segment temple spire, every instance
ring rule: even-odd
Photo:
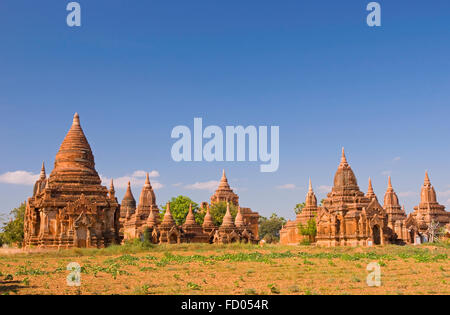
[[[207,211],[205,215],[203,225],[201,225],[205,228],[209,228],[214,227],[214,223],[212,217],[210,213],[210,211],[209,207],[207,207]]]
[[[348,164],[345,153],[345,149],[343,146],[342,150],[341,163],[341,165],[346,164]]]
[[[225,215],[223,219],[222,226],[223,227],[230,227],[234,226],[233,218],[230,209],[230,203],[228,200],[227,205],[227,210]]]
[[[146,176],[145,186],[147,187],[151,187],[151,185],[149,177],[149,173],[147,171]]]
[[[238,210],[235,220],[235,226],[238,227],[243,227],[245,225],[244,220],[242,215],[240,206],[239,205]]]
[[[78,113],[75,113],[73,119],[73,124],[71,125],[76,126],[80,126],[80,118]]]
[[[110,187],[109,192],[110,197],[111,199],[115,199],[115,189],[113,179],[111,179]]]
[[[311,192],[313,192],[312,183],[311,178],[309,178],[309,187],[308,191]]]
[[[40,178],[41,180],[45,180],[46,179],[46,175],[45,164],[43,161],[40,174]]]
[[[373,189],[371,178],[369,177],[368,191],[367,192],[366,197],[371,199],[375,197],[376,197],[376,196]]]
[[[388,179],[388,189],[393,189],[392,184],[391,176],[389,176]]]
[[[424,182],[424,186],[430,186],[431,184],[431,182],[429,178],[428,171],[426,171],[425,176]]]

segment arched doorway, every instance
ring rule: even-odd
[[[84,224],[76,229],[77,242],[76,247],[81,248],[86,248],[87,246],[87,239],[88,233],[87,228]]]
[[[336,232],[336,236],[339,236],[340,235],[341,221],[338,219],[336,219],[336,226],[335,230]]]
[[[374,225],[372,229],[373,237],[374,246],[375,245],[380,245],[381,243],[381,238],[380,227],[378,225]]]

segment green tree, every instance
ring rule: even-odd
[[[188,197],[179,195],[178,197],[173,197],[170,201],[170,211],[177,225],[182,225],[185,221],[186,218],[189,211],[189,205],[192,204],[192,208],[195,216],[197,216],[198,204],[194,202]],[[163,209],[161,215],[161,220],[163,219],[166,211],[166,205],[160,207]]]
[[[3,244],[13,245],[16,244],[22,246],[23,241],[24,237],[24,219],[26,207],[26,203],[22,203],[19,207],[12,210],[10,214],[12,218],[9,222],[3,224],[2,231],[0,234],[0,243]]]
[[[286,220],[282,217],[278,217],[274,212],[270,218],[260,217],[259,222],[259,232],[260,238],[265,240],[268,243],[274,243],[279,241],[280,237],[280,231],[282,227],[286,224]]]
[[[227,202],[223,201],[221,202],[215,203],[210,206],[210,213],[213,219],[215,225],[219,226],[221,225],[223,221],[223,217],[225,216],[227,209]],[[233,219],[236,217],[237,213],[237,208],[234,204],[230,202],[230,211],[233,218]],[[202,221],[203,223],[203,219],[202,217]],[[203,216],[204,218],[204,213]]]
[[[294,209],[294,210],[296,214],[300,214],[305,206],[306,206],[306,203],[299,203],[301,204],[297,204]]]
[[[309,242],[313,242],[314,241],[317,234],[317,227],[316,222],[314,218],[313,218],[309,220],[308,221],[306,225],[304,225],[301,223],[298,224],[298,226],[299,234],[303,236],[308,236]]]

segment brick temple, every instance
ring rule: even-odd
[[[35,184],[32,197],[27,200],[24,222],[24,247],[55,248],[71,248],[76,247],[101,248],[114,244],[119,244],[125,240],[141,238],[146,230],[150,231],[152,243],[172,243],[197,242],[212,243],[258,242],[258,224],[259,214],[249,208],[239,207],[239,198],[230,187],[224,171],[218,188],[211,198],[211,205],[226,200],[228,207],[221,226],[215,225],[209,212],[209,204],[203,201],[201,211],[205,211],[205,217],[202,226],[197,224],[191,207],[183,225],[177,226],[172,216],[169,203],[163,219],[160,219],[160,211],[156,203],[156,196],[150,181],[148,173],[137,204],[129,183],[121,205],[117,201],[113,180],[109,188],[102,186],[100,178],[95,168],[94,156],[80,123],[79,115],[75,114],[70,128],[56,156],[53,171],[47,179],[44,163],[39,178]],[[233,219],[229,208],[230,202],[238,208],[237,217]]]
[[[24,222],[24,247],[57,248],[89,247],[100,248],[121,242],[118,235],[120,206],[117,201],[113,185],[108,189],[101,185],[101,180],[95,168],[94,157],[90,146],[81,127],[79,116],[75,114],[72,125],[57,153],[52,173],[46,178],[45,167],[42,167],[40,178],[35,185],[32,197],[27,200]]]
[[[129,185],[121,205],[120,233],[124,241],[133,239],[142,238],[146,230],[151,236],[151,241],[156,244],[167,243],[210,243],[257,242],[259,237],[258,232],[258,226],[259,214],[239,205],[239,196],[231,189],[224,170],[217,189],[210,199],[211,203],[202,202],[199,210],[205,213],[203,225],[199,225],[195,220],[195,216],[191,206],[185,221],[181,226],[177,226],[172,216],[169,202],[166,207],[166,211],[162,220],[160,220],[160,213],[156,203],[155,195],[148,174],[137,205]],[[220,226],[215,225],[209,211],[210,206],[221,202],[227,202],[227,211]],[[230,203],[238,208],[237,217],[233,219],[230,210]]]

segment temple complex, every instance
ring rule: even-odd
[[[392,232],[390,241],[391,243],[402,242],[408,242],[408,236],[407,231],[406,220],[407,216],[404,207],[400,206],[398,197],[393,188],[391,178],[389,175],[388,180],[388,187],[384,197],[384,204],[383,206],[386,212],[387,216],[387,223],[389,228]]]
[[[358,246],[365,246],[389,244],[404,244],[421,242],[426,240],[429,227],[433,221],[444,227],[450,223],[450,213],[446,212],[444,207],[436,202],[436,194],[427,173],[421,193],[421,201],[413,213],[407,216],[404,207],[400,206],[398,197],[393,188],[391,177],[388,178],[388,186],[384,198],[384,205],[381,206],[374,192],[370,178],[366,195],[360,191],[356,178],[347,160],[343,149],[340,164],[334,178],[334,186],[321,206],[317,208],[317,200],[313,192],[311,182],[306,199],[305,206],[294,222],[289,220],[280,232],[280,243],[285,244],[297,244],[304,238],[299,233],[299,224],[305,225],[310,219],[314,218],[317,227],[316,244],[320,246],[339,246],[343,245]]]
[[[296,215],[296,220],[294,221],[289,220],[280,232],[280,242],[284,244],[297,244],[303,240],[306,236],[301,235],[299,230],[300,225],[306,226],[310,220],[315,220],[318,212],[317,199],[314,193],[312,186],[311,179],[309,182],[309,187],[304,206],[301,212]]]
[[[386,243],[389,237],[387,227],[387,216],[385,211],[379,203],[372,189],[371,181],[369,181],[369,189],[366,195],[359,189],[356,178],[347,160],[343,149],[340,164],[334,178],[334,185],[331,192],[327,196],[318,212],[317,223],[317,244],[323,246],[331,246],[348,245],[355,246],[360,245],[364,246],[372,244],[375,245],[382,245]]]
[[[414,207],[414,211],[411,215],[411,219],[416,222],[419,233],[426,233],[430,224],[433,222],[439,223],[441,227],[444,227],[445,225],[450,223],[450,213],[445,211],[445,207],[437,202],[436,193],[433,187],[429,178],[428,171],[425,175],[424,183],[421,189],[420,202],[418,206]]]
[[[154,191],[149,179],[149,175],[147,172],[145,183],[142,189],[137,207],[132,194],[130,185],[128,186],[127,191],[122,202],[121,209],[121,217],[125,215],[125,220],[121,221],[121,225],[120,230],[123,230],[123,240],[138,238],[143,233],[148,224],[146,223],[155,224],[159,224],[159,210],[156,204],[156,199]]]
[[[196,222],[194,212],[191,204],[185,221],[181,226],[177,226],[171,213],[170,207],[170,203],[167,204],[163,220],[160,222],[159,218],[160,214],[156,202],[155,195],[150,183],[148,175],[142,191],[139,203],[137,208],[129,185],[122,203],[121,210],[120,231],[123,231],[123,239],[124,241],[143,237],[146,231],[150,236],[150,241],[156,244],[169,243],[211,243],[256,242],[258,239],[258,224],[259,214],[248,208],[241,208],[239,205],[239,197],[233,191],[229,185],[225,172],[224,171],[218,188],[211,198],[211,205],[223,202],[227,202],[227,211],[220,226],[215,225],[210,212],[210,204],[203,202],[200,211],[205,211],[204,221],[201,226]],[[230,210],[230,203],[238,207],[238,212],[235,220],[233,220]]]
[[[119,226],[119,205],[116,199],[113,182],[109,190],[101,184],[101,180],[95,168],[94,156],[80,124],[79,115],[75,114],[72,125],[63,142],[55,159],[54,169],[47,179],[43,164],[41,174],[34,187],[33,196],[27,200],[24,222],[24,247],[57,248],[88,247],[101,248],[119,242],[118,230]]]

